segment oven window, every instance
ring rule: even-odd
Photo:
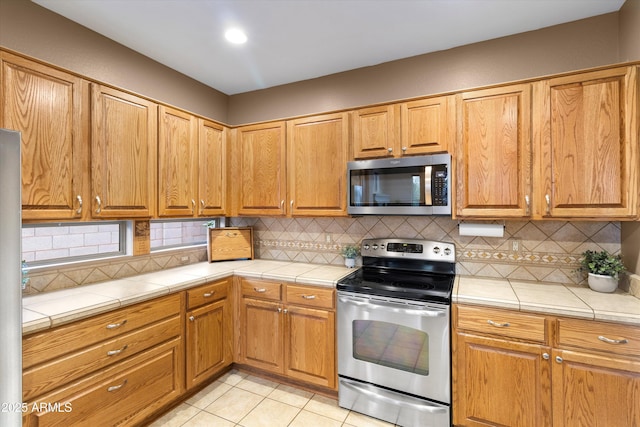
[[[415,329],[391,323],[371,320],[353,320],[353,357],[360,360],[425,376],[429,375],[429,364],[428,357],[429,351],[428,342],[428,336],[425,332]]]

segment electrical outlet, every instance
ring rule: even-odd
[[[187,256],[183,256],[180,258],[180,262],[183,263],[183,264],[188,262],[189,261],[189,257]]]
[[[326,233],[325,236],[325,242],[327,243],[331,243],[332,241],[331,235],[330,233]]]
[[[520,250],[520,246],[519,241],[520,240],[514,239],[512,241],[512,251],[514,252],[518,252]]]

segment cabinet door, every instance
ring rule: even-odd
[[[539,82],[536,87],[536,142],[540,155],[536,172],[540,175],[536,186],[542,192],[536,198],[540,215],[544,217],[589,218],[634,218],[637,214],[638,180],[638,162],[637,71],[636,67],[612,69],[557,78]]]
[[[227,131],[224,126],[205,120],[199,118],[198,125],[198,150],[199,166],[198,181],[199,215],[203,216],[224,215],[226,204],[226,189],[227,151],[226,147]]]
[[[83,207],[88,191],[88,151],[85,145],[88,137],[88,92],[88,83],[74,76],[22,58],[2,52],[2,62],[2,101],[0,127],[21,131],[22,169],[22,219],[28,220],[71,219],[83,218]]]
[[[265,370],[279,373],[283,372],[283,311],[280,302],[242,298],[240,320],[241,358],[243,363]]]
[[[458,110],[460,130],[457,151],[457,214],[461,217],[527,217],[531,215],[530,203],[531,199],[531,139],[530,135],[531,115],[531,87],[527,84],[461,93],[458,97]]]
[[[144,99],[107,87],[94,84],[92,88],[92,186],[93,206],[92,216],[96,218],[116,218],[151,217],[155,212],[155,203],[157,124],[157,105]]]
[[[289,202],[292,215],[307,216],[346,216],[346,165],[348,158],[348,113],[337,113],[294,120],[287,122],[288,161],[289,173]]]
[[[453,356],[458,359],[454,362],[454,424],[462,426],[479,426],[494,425],[532,427],[551,426],[551,371],[548,348],[539,345],[520,343],[463,334],[457,334],[457,350]]]
[[[286,310],[285,345],[285,374],[290,377],[330,388],[336,388],[335,344],[335,313],[331,311],[306,308],[294,306],[287,306]]]
[[[186,374],[187,388],[190,388],[208,379],[213,375],[232,363],[232,321],[231,306],[228,299],[224,299],[187,312],[186,339]]]
[[[445,152],[449,150],[450,142],[455,136],[455,98],[451,96],[443,96],[408,102],[401,104],[401,117],[402,137],[399,155],[415,155],[439,152]]]
[[[197,119],[190,114],[164,106],[159,106],[158,164],[158,216],[193,216],[196,212],[197,184],[198,174]]]
[[[553,424],[558,427],[569,426],[640,426],[640,361],[621,360],[610,356],[606,357],[571,351],[554,351],[553,374]]]
[[[286,215],[286,179],[285,166],[286,162],[285,131],[285,122],[280,122],[270,123],[239,128],[236,132],[237,143],[235,148],[238,152],[239,158],[238,166],[235,172],[235,180],[239,186],[238,214],[243,215],[259,215],[282,216]]]
[[[397,147],[400,141],[400,113],[398,104],[367,108],[351,112],[351,118],[353,129],[353,157],[356,159],[362,159],[388,157],[392,157],[398,153]]]

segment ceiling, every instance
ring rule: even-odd
[[[228,95],[256,90],[469,44],[617,11],[625,0],[32,0],[32,1]],[[223,33],[232,26],[242,27],[248,35],[248,43],[233,46],[224,39]]]

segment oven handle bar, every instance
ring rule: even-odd
[[[374,400],[378,400],[387,402],[397,406],[402,406],[415,409],[426,412],[433,413],[445,413],[448,411],[448,407],[430,405],[425,402],[415,403],[404,400],[400,400],[396,398],[390,393],[380,388],[376,388],[375,391],[370,389],[366,384],[361,384],[342,378],[339,381],[340,384],[346,387],[368,396]],[[410,400],[410,397],[405,398]]]
[[[445,317],[447,314],[446,309],[440,310],[426,307],[422,308],[407,308],[407,306],[387,301],[374,300],[363,298],[357,298],[349,296],[339,296],[338,300],[341,302],[358,306],[376,309],[385,309],[408,314],[417,314],[424,317]]]

